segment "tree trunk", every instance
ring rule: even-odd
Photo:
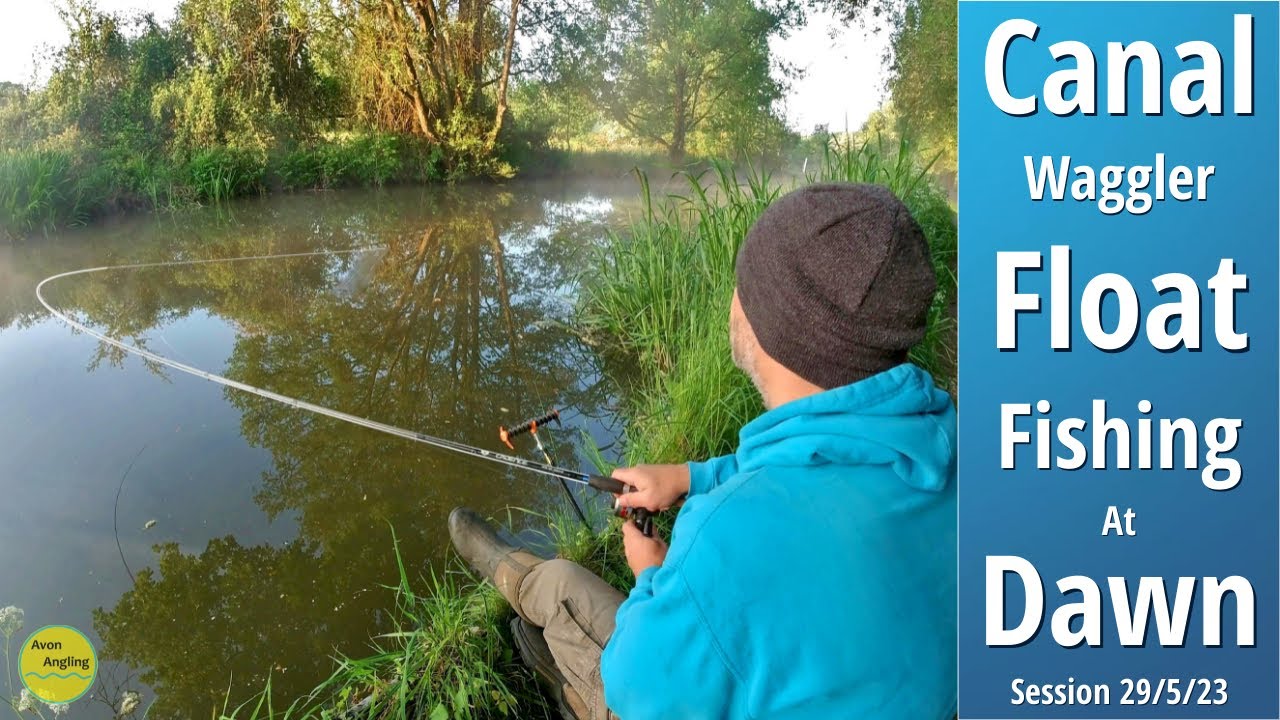
[[[498,299],[505,323],[509,346],[509,352],[508,357],[518,362],[517,338],[505,268],[504,250],[501,239],[491,222],[488,229],[489,240],[493,249],[498,285]]]
[[[677,65],[675,72],[673,98],[673,125],[672,140],[668,148],[669,152],[669,160],[674,164],[683,164],[685,157],[685,151],[688,115],[687,80],[687,69],[683,62]]]
[[[511,0],[511,6],[508,30],[503,55],[503,60],[498,83],[495,117],[487,142],[487,149],[492,150],[496,144],[500,132],[508,109],[507,101],[508,85],[511,68],[514,44],[517,28],[518,14],[521,0]]]
[[[402,59],[410,76],[410,88],[402,90],[413,105],[416,123],[419,131],[425,138],[432,142],[439,142],[431,128],[422,92],[417,68],[401,23],[400,10],[397,3],[392,0],[385,0],[384,5],[389,21],[394,25],[401,52]]]

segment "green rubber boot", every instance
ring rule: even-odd
[[[449,515],[449,529],[452,542],[459,555],[479,574],[494,585],[517,613],[525,617],[519,602],[519,589],[521,583],[533,567],[545,560],[524,549],[510,545],[501,539],[492,525],[474,511],[464,507],[457,507]]]

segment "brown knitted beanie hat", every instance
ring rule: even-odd
[[[789,370],[826,390],[855,382],[904,362],[909,349],[923,338],[927,313],[937,285],[926,239],[904,204],[885,187],[865,184],[824,184],[809,186],[786,195],[769,206],[748,233],[737,257],[736,276],[741,306],[763,350]]]

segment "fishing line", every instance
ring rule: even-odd
[[[147,447],[144,443],[144,445],[133,458],[123,474],[118,487],[113,508],[113,531],[119,554],[125,569],[132,582],[136,585],[136,580],[125,558],[119,538],[118,529],[118,504],[125,481],[135,464]]]
[[[95,267],[65,272],[48,277],[37,284],[35,293],[38,300],[48,312],[71,327],[99,341],[148,361],[227,387],[268,399],[295,408],[419,443],[566,481],[589,486],[602,491],[620,494],[628,489],[626,485],[612,478],[575,471],[488,450],[402,428],[319,405],[227,378],[166,357],[95,330],[52,304],[43,296],[45,286],[60,279],[104,271],[184,266],[204,264],[351,254],[376,249],[382,246],[368,246],[347,250],[329,250],[216,259],[183,260]]]

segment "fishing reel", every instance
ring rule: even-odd
[[[614,504],[614,511],[617,516],[629,520],[647,537],[653,537],[653,527],[654,513],[645,508],[637,507],[632,508],[620,506],[616,498]],[[594,475],[589,477],[589,484],[597,489],[617,495],[623,495],[635,491],[636,489],[614,478]]]
[[[509,448],[515,450],[512,439],[527,433],[533,438],[547,465],[556,466],[549,452],[543,444],[538,434],[538,429],[553,422],[560,426],[560,412],[552,407],[545,415],[527,420],[511,428],[500,426],[498,434],[501,441]],[[629,520],[648,537],[653,537],[653,513],[644,508],[633,508],[621,507],[615,498],[614,511],[617,516]],[[588,485],[598,490],[616,495],[620,495],[635,491],[635,488],[613,478],[596,475],[586,475],[585,479]],[[564,479],[560,479],[561,484],[569,498],[576,513],[584,525],[590,525]]]

